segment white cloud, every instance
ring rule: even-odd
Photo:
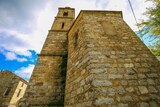
[[[19,76],[23,78],[28,80],[30,77],[32,73],[35,66],[36,65],[30,64],[26,67],[22,67],[16,70],[14,73]]]
[[[22,51],[16,51],[16,54],[28,57],[31,57],[32,55],[32,53],[30,51],[26,50]]]
[[[48,30],[50,30],[52,24],[54,19],[55,14],[56,16],[56,11],[54,10],[52,5],[51,4],[53,3],[48,2],[47,4],[46,2],[46,6],[43,9],[43,10],[37,12],[37,10],[34,15],[36,15],[34,16],[38,18],[37,19],[35,23],[35,27],[33,28],[35,28],[32,33],[28,34],[32,37],[32,42],[28,42],[31,44],[32,44],[30,48],[31,48],[37,52],[38,53],[40,53],[41,49],[43,45],[48,32]]]
[[[1,40],[0,48],[4,48],[4,49],[12,51],[18,53],[16,54],[25,55],[23,56],[27,55],[28,57],[29,53],[29,52],[26,51],[30,49],[30,44],[31,40],[30,39],[31,37],[29,35],[25,34],[22,33],[11,29],[0,29],[0,42]]]
[[[19,31],[14,29],[10,29],[2,28],[0,30],[0,39],[1,45],[0,43],[0,48],[5,48],[3,49],[8,50],[14,52],[18,55],[21,55],[29,57],[31,56],[31,52],[27,50],[35,50],[39,54],[42,47],[48,32],[53,22],[55,16],[57,12],[53,9],[52,3],[48,2],[49,3],[46,3],[45,7],[44,7],[38,11],[33,11],[34,16],[36,19],[34,23],[27,23],[27,25],[24,25],[30,27],[31,30],[32,28],[32,31],[24,32]],[[57,7],[56,9],[58,10]]]
[[[17,58],[16,54],[11,52],[7,52],[6,55],[6,60],[15,60]]]
[[[6,60],[12,60],[10,61],[15,60],[19,62],[24,62],[28,60],[25,58],[20,58],[13,52],[3,52],[4,56],[5,54]]]
[[[24,62],[29,61],[25,58],[17,58],[16,60],[19,62]]]
[[[26,58],[17,56],[18,55],[14,52],[8,51],[3,50],[5,49],[0,48],[0,53],[4,55],[6,60],[10,60],[13,61],[14,60],[19,62],[23,62],[28,61]]]
[[[7,36],[2,34],[0,34],[0,40],[1,42],[0,47],[2,47],[6,49],[14,52],[17,54],[26,56],[30,56],[32,54],[27,50],[35,50],[39,54],[42,47],[46,37],[49,29],[50,29],[55,17],[57,13],[58,7],[64,7],[69,6],[75,8],[76,12],[76,17],[80,10],[116,10],[123,11],[124,20],[126,21],[133,30],[137,30],[136,24],[132,13],[131,12],[128,2],[128,0],[86,0],[69,0],[65,1],[65,0],[60,1],[56,1],[56,0],[53,1],[49,0],[51,1],[46,1],[46,2],[43,7],[38,10],[33,10],[32,12],[34,19],[35,22],[33,23],[32,19],[30,24],[28,20],[27,23],[23,26],[28,26],[33,31],[28,31],[27,33],[12,29],[0,29],[0,33],[3,32],[7,34]],[[146,10],[145,8],[151,4],[144,3],[145,0],[134,0],[132,4],[135,11],[135,13],[137,17],[137,19],[142,19],[142,13]]]

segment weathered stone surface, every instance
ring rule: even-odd
[[[138,81],[139,83],[139,85],[148,85],[148,83],[146,79],[142,79]]]
[[[149,104],[144,102],[142,102],[141,104],[140,102],[140,107],[149,107]]]
[[[111,79],[122,79],[124,77],[122,75],[116,74],[109,74],[108,78]]]
[[[108,91],[108,95],[113,97],[115,94],[115,89],[113,88],[109,88]]]
[[[126,74],[124,75],[126,79],[137,79],[137,75],[130,75]]]
[[[121,84],[123,85],[127,85],[129,83],[125,80],[121,80]]]
[[[125,94],[125,91],[123,87],[122,86],[118,86],[116,89],[118,94],[123,95],[121,94]]]
[[[146,96],[148,97],[142,96],[139,98],[143,101],[150,101],[150,97]]]
[[[125,89],[129,92],[134,92],[134,88],[133,87],[129,87]]]
[[[67,73],[65,87],[65,107],[72,107],[79,106],[84,107],[88,106],[113,107],[125,106],[132,107],[145,106],[144,102],[149,102],[150,100],[159,101],[160,84],[159,73],[160,66],[158,61],[123,20],[121,12],[109,11],[81,11],[71,27],[71,25],[74,19],[74,10],[70,8],[61,8],[50,32],[47,38],[36,66],[31,79],[30,91],[26,92],[34,93],[29,95],[34,98],[29,101],[36,102],[47,103],[48,99],[55,99],[64,96],[64,83],[62,86],[61,69],[61,64],[63,53],[68,52],[67,65]],[[73,17],[63,16],[63,13],[67,11],[68,15]],[[63,23],[64,23],[63,29],[61,28]],[[37,83],[36,87],[34,85]],[[40,97],[43,95],[44,97]]]
[[[153,79],[147,79],[148,84],[150,85],[154,85],[155,83]]]
[[[102,68],[103,69],[98,68],[100,69],[93,69],[89,72],[94,73],[102,73],[106,72],[106,70]]]
[[[3,71],[0,71],[0,107],[16,107],[18,103],[19,100],[23,97],[27,87],[28,84],[29,83],[20,77],[16,75],[10,71],[5,70],[1,70]]]
[[[122,102],[132,102],[133,100],[134,99],[130,96],[125,96],[120,99]]]
[[[130,86],[134,86],[138,85],[138,82],[135,80],[130,80],[128,81]]]
[[[150,91],[149,88],[151,85],[153,90],[153,86],[159,93],[158,87],[159,81],[157,77],[158,73],[157,72],[159,68],[157,68],[158,63],[153,61],[156,60],[147,48],[124,22],[121,16],[115,13],[110,14],[110,13],[101,12],[81,11],[80,15],[68,33],[68,50],[69,58],[67,69],[68,67],[69,72],[67,72],[67,86],[66,90],[68,90],[68,97],[65,103],[70,102],[69,96],[69,92],[79,89],[77,88],[68,88],[72,85],[78,84],[77,86],[78,87],[85,87],[86,84],[91,86],[85,89],[87,91],[83,91],[81,95],[77,94],[74,98],[77,99],[88,91],[90,91],[90,96],[88,100],[84,98],[82,102],[85,101],[92,101],[93,104],[95,104],[96,100],[103,103],[99,104],[98,106],[106,107],[105,103],[101,100],[109,97],[114,98],[113,103],[106,106],[109,107],[119,107],[118,104],[122,104],[122,107],[125,106],[132,107],[136,106],[136,107],[140,106],[140,103],[149,101],[149,99],[158,99],[157,97],[149,96],[150,92],[151,93],[155,94],[155,90]],[[91,75],[92,79],[88,79],[90,80],[85,82],[84,86],[81,86],[78,82],[73,80],[81,76],[78,72],[81,72],[81,68],[86,68],[86,74],[82,76],[82,80],[87,78]],[[81,65],[71,66],[75,64],[74,63],[82,61],[88,57],[88,62]],[[75,37],[78,32],[78,44],[76,48],[75,44]],[[75,100],[73,103],[67,104],[67,106],[75,106],[76,102]]]
[[[128,104],[125,104],[122,103],[118,104],[118,107],[128,107]]]
[[[146,75],[144,74],[138,74],[138,77],[142,79],[146,78]]]
[[[32,105],[46,105],[55,101],[63,100],[64,95],[64,91],[65,77],[67,58],[66,60],[67,46],[67,32],[72,24],[74,20],[74,9],[72,8],[59,8],[59,9],[58,13],[50,30],[49,31],[48,35],[44,44],[41,52],[38,57],[38,60],[31,77],[30,82],[25,95],[26,101],[25,101],[29,106]],[[68,16],[63,16],[64,12],[67,12]],[[73,63],[76,65],[80,64],[80,62],[75,62],[77,63]],[[78,92],[77,90],[77,93],[81,93],[80,88]]]
[[[135,66],[131,63],[127,64],[124,64],[125,67],[128,68],[134,67]]]
[[[149,103],[150,107],[159,107],[158,103],[154,101],[152,101]]]
[[[153,78],[157,78],[159,76],[155,73],[150,73],[152,74],[147,74],[147,76]]]
[[[106,86],[111,86],[112,84],[110,81],[106,80],[93,80],[92,85],[96,87],[103,86],[101,87]]]
[[[141,94],[147,94],[148,93],[148,89],[144,86],[138,86],[139,90]]]
[[[100,98],[96,100],[95,103],[96,106],[104,104],[110,104],[114,102],[114,99],[112,98]]]
[[[157,93],[158,92],[153,86],[149,86],[148,89],[150,93]]]

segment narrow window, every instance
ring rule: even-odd
[[[23,87],[24,83],[22,83],[21,87]]]
[[[63,15],[64,16],[68,16],[68,12],[64,12]]]
[[[77,47],[78,45],[78,33],[76,33],[74,43],[74,47]]]
[[[3,96],[8,96],[11,90],[11,87],[7,87],[7,88],[4,93]]]
[[[64,27],[64,23],[63,21],[61,28],[62,30]]]
[[[19,91],[17,95],[18,98],[21,92],[21,89],[19,89]]]

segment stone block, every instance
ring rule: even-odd
[[[141,94],[148,94],[148,89],[144,86],[138,86],[139,90]]]
[[[119,85],[116,89],[117,93],[121,95],[125,94],[125,92],[124,87],[120,86]]]
[[[159,107],[159,104],[158,103],[154,101],[150,101],[149,103],[150,107]]]
[[[109,74],[108,77],[110,79],[122,79],[123,77],[123,75],[117,74]]]
[[[89,72],[93,73],[103,73],[107,71],[103,68],[99,69],[101,68],[98,69],[96,68],[94,69],[90,69],[92,70]]]
[[[107,80],[93,80],[92,85],[95,87],[99,87],[112,86],[112,82],[111,82]]]
[[[148,89],[150,93],[157,93],[158,92],[155,87],[151,86],[149,86]]]
[[[97,100],[96,98],[95,104],[96,106],[104,104],[109,105],[107,104],[111,104],[115,101],[114,100],[113,98],[98,98]]]
[[[133,87],[129,87],[125,89],[127,90],[125,91],[131,92],[129,93],[134,92],[134,88]]]
[[[149,107],[149,104],[144,102],[142,102],[141,104],[140,102],[140,107]]]

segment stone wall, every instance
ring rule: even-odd
[[[64,81],[64,79],[61,74],[61,68],[62,58],[66,53],[66,36],[66,32],[54,32],[50,31],[43,48],[41,54],[39,54],[38,60],[35,67],[30,80],[29,86],[26,92],[25,101],[27,104],[32,105],[46,105],[50,103],[55,100],[59,100],[63,99],[64,95],[64,83],[61,81]]]
[[[86,26],[85,20],[80,20],[78,24],[74,29],[71,34],[72,35],[68,35],[68,54],[67,73],[66,81],[65,94],[65,105],[66,107],[71,106],[91,106],[92,102],[92,97],[88,95],[89,93],[90,95],[89,90],[92,91],[92,87],[90,83],[91,82],[90,80],[92,77],[88,71],[89,63],[89,57],[87,47],[87,37],[86,37],[88,28],[84,27]]]
[[[16,107],[17,104],[19,99],[23,97],[25,91],[28,83],[24,80],[16,75],[10,72],[10,71],[5,70],[1,72],[0,73],[0,107]],[[17,95],[20,88],[21,89],[21,93],[20,91],[18,98]],[[9,87],[10,89],[10,91],[8,91],[8,94],[5,94],[8,89]],[[23,85],[24,83],[23,87],[21,87],[23,82]]]
[[[20,99],[23,98],[24,94],[26,90],[28,83],[27,84],[25,83],[23,82],[25,81],[19,81],[15,90],[14,89],[14,93],[10,101],[10,106],[7,107],[17,107],[18,104]]]
[[[76,106],[80,107],[84,107],[88,106],[93,107],[154,107],[159,107],[160,103],[160,63],[156,58],[129,27],[122,18],[121,12],[108,12],[100,11],[102,12],[94,11],[82,11],[76,20],[76,21],[70,30],[68,34],[68,56],[67,75],[65,95],[65,107],[72,107]]]
[[[70,8],[66,7],[68,8],[59,8],[59,11],[49,32],[41,52],[38,57],[38,60],[35,67],[30,80],[29,85],[27,89],[26,94],[22,101],[21,100],[20,106],[44,106],[42,105],[48,106],[46,105],[53,106],[63,106],[64,99],[65,79],[66,66],[67,46],[67,35],[66,37],[67,32],[72,24],[72,23],[74,19],[74,9]],[[63,12],[68,12],[68,16],[63,16]]]
[[[60,74],[60,65],[61,57],[57,56],[39,56],[39,58],[37,62],[37,64],[32,75],[29,86],[26,92],[26,102],[33,105],[42,104],[47,104],[52,100],[56,99],[60,99],[63,95],[63,85],[61,84],[62,78]]]

